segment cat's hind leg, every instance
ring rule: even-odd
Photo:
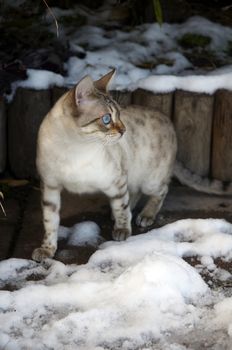
[[[143,190],[144,194],[149,195],[149,198],[145,206],[142,210],[138,215],[136,219],[136,223],[138,226],[145,227],[150,226],[154,223],[156,216],[158,213],[162,205],[168,191],[168,185],[163,185],[159,190],[152,193],[149,191],[144,191]]]
[[[42,202],[43,220],[45,231],[43,241],[41,247],[34,250],[32,254],[32,259],[36,261],[40,262],[47,258],[52,258],[56,252],[57,246],[57,235],[59,224],[60,218],[59,214],[60,206],[60,188],[54,187],[44,185],[42,189]]]

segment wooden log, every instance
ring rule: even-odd
[[[0,173],[3,173],[5,169],[6,163],[7,144],[7,140],[6,135],[7,131],[6,130],[6,111],[5,104],[4,100],[2,96],[0,96]]]
[[[125,107],[131,104],[131,100],[132,96],[131,97],[131,92],[127,91],[123,91],[113,90],[109,92],[112,97],[120,106]]]
[[[39,127],[43,119],[51,107],[51,95],[50,90],[42,90],[38,91],[29,89],[25,89],[19,88],[17,91],[13,101],[9,107],[8,114],[8,139],[9,161],[10,168],[15,176],[19,178],[32,178],[37,177],[36,164],[35,166],[37,135]]]
[[[203,176],[208,176],[210,168],[211,139],[212,123],[214,97],[209,95],[182,91],[177,91],[175,94],[174,121],[178,142],[178,150],[177,157],[188,169],[197,174]]]
[[[56,103],[61,96],[68,91],[68,88],[62,87],[53,87],[51,90],[51,102],[52,106]]]
[[[110,90],[110,94],[115,101],[119,103],[120,106],[124,107],[130,104],[131,104],[131,92],[125,91],[112,90],[111,92]],[[70,89],[63,87],[53,87],[51,91],[51,95],[52,105],[66,92]]]
[[[169,117],[171,118],[172,113],[172,109],[173,93],[162,93],[156,94],[152,92],[142,89],[138,88],[140,89],[135,90],[132,95],[132,103],[135,104],[150,107],[158,110],[165,114]]]
[[[213,124],[212,156],[212,177],[224,181],[232,181],[232,91],[220,90],[215,93],[215,102]]]

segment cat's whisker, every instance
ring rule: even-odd
[[[92,135],[90,136],[86,136],[85,139],[85,143],[89,143],[89,144],[93,143],[94,145],[98,144],[101,145],[102,143],[102,139],[95,135],[96,136]]]

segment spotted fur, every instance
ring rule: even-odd
[[[80,81],[75,88],[71,90],[61,97],[44,119],[39,131],[37,157],[37,165],[42,183],[42,204],[45,233],[41,247],[33,251],[33,259],[39,261],[49,257],[53,257],[57,248],[57,232],[59,224],[60,194],[64,188],[71,192],[78,193],[92,193],[101,191],[106,194],[109,199],[115,224],[112,236],[114,240],[123,240],[131,235],[131,212],[138,200],[141,193],[146,195],[150,198],[136,220],[137,224],[143,227],[149,226],[153,223],[167,193],[176,154],[176,139],[173,127],[169,119],[161,113],[144,107],[132,106],[122,109],[118,105],[107,92],[107,87],[114,73],[110,72],[101,79],[94,82],[87,76]],[[111,115],[111,123],[105,126],[101,117],[107,113]]]

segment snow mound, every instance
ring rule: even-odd
[[[90,245],[96,247],[100,244],[99,243],[103,241],[103,239],[100,235],[100,229],[98,225],[94,222],[89,221],[85,221],[74,225],[74,226],[70,228],[68,228],[61,226],[60,225],[58,233],[59,239],[67,239],[69,245],[78,246],[83,246]]]

